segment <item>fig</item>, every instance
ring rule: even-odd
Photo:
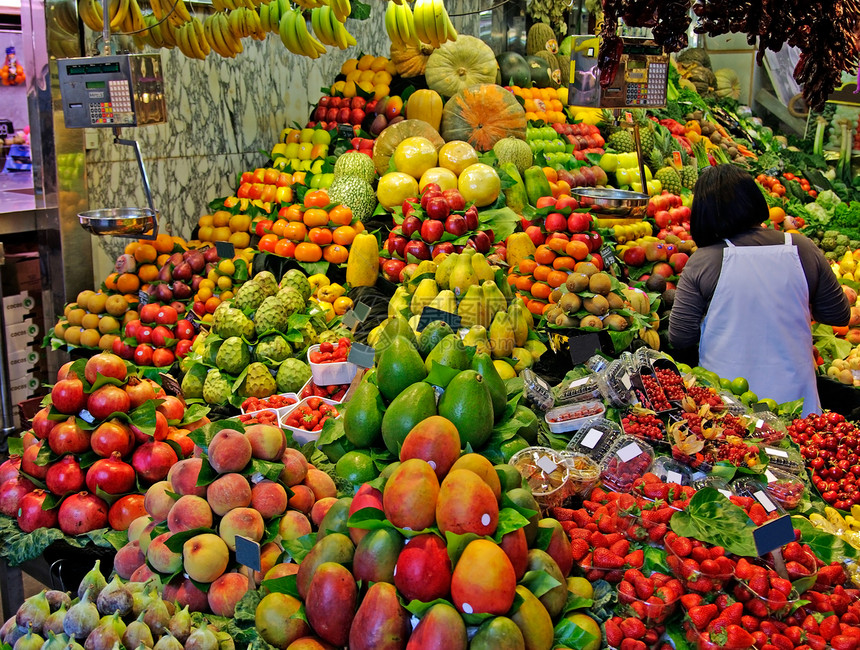
[[[55,612],[63,605],[67,608],[71,606],[72,602],[69,593],[57,590],[48,590],[45,595],[48,601],[52,613]]]
[[[42,634],[44,624],[50,614],[50,606],[46,597],[46,592],[43,591],[26,599],[19,608],[16,615],[16,624],[23,629],[32,631],[36,635]]]
[[[191,617],[188,604],[182,609],[176,611],[169,621],[168,628],[170,633],[178,639],[181,643],[185,644],[191,632]]]
[[[120,643],[122,637],[118,631],[111,617],[103,623],[97,626],[88,636],[84,644],[85,650],[111,650],[115,644]],[[114,617],[119,616],[115,612]]]
[[[61,635],[64,633],[63,624],[67,611],[67,607],[65,603],[61,603],[59,608],[48,616],[43,627],[43,634],[50,632],[52,632],[57,635]]]
[[[47,631],[46,639],[42,647],[42,650],[63,650],[69,644],[69,638],[64,634],[55,635],[51,630]]]
[[[106,615],[117,613],[121,616],[125,616],[132,610],[133,600],[132,594],[124,584],[120,580],[116,574],[109,584],[102,590],[97,599],[97,608],[102,615]]]
[[[100,569],[100,560],[97,559],[93,567],[84,577],[79,585],[77,593],[79,598],[83,599],[85,593],[88,593],[91,602],[95,602],[99,594],[106,587],[107,582]]]
[[[40,635],[34,632],[32,627],[30,627],[25,634],[16,641],[13,647],[14,650],[40,650],[45,641]]]
[[[170,615],[166,603],[158,596],[156,590],[150,591],[150,602],[144,614],[144,621],[149,627],[154,635],[158,636],[166,632],[170,621]]]
[[[15,641],[7,641],[6,637],[11,635],[13,631],[17,629],[16,618],[14,615],[7,619],[4,623],[0,628],[0,643],[8,643],[9,645],[13,645]]]
[[[183,645],[168,631],[167,631],[157,642],[153,650],[183,650]]]
[[[125,632],[122,637],[122,643],[127,648],[135,648],[142,645],[151,649],[155,642],[151,631],[143,619],[144,615],[142,611],[137,619],[128,624]]]
[[[90,591],[84,590],[83,595],[78,603],[74,604],[66,613],[63,623],[64,632],[71,638],[76,640],[81,639],[86,639],[89,634],[99,625],[99,615],[97,607],[91,600]]]
[[[185,643],[185,650],[219,650],[219,643],[215,634],[207,625],[203,625],[194,629],[188,637]]]

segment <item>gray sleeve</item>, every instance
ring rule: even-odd
[[[677,286],[674,302],[670,313],[668,334],[671,345],[678,350],[695,347],[699,341],[702,321],[716,286],[721,267],[722,247],[709,247],[705,249],[701,249],[693,255],[681,274]]]
[[[806,237],[795,235],[791,236],[798,249],[809,286],[811,312],[814,319],[818,322],[830,325],[841,326],[847,325],[851,316],[850,304],[828,262],[819,249]]]

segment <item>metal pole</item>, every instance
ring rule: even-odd
[[[17,428],[14,423],[14,418],[12,411],[10,388],[10,383],[7,364],[8,356],[6,347],[6,337],[5,314],[2,308],[2,283],[0,283],[0,329],[4,333],[0,340],[0,416],[2,416],[2,428],[0,432],[2,436],[1,444],[5,447],[6,438],[13,433]],[[0,269],[5,263],[5,250],[2,242],[0,242]]]
[[[103,29],[102,33],[103,43],[103,55],[108,56],[111,54],[110,45],[110,20],[109,7],[110,3],[109,0],[103,0]]]

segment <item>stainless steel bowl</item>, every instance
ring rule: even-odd
[[[156,213],[148,208],[106,208],[87,211],[78,214],[81,226],[91,234],[101,236],[107,235],[124,236],[134,236],[141,235],[151,230],[156,222]]]
[[[577,199],[582,207],[587,207],[600,218],[641,218],[645,216],[649,200],[649,196],[645,194],[631,191],[602,188],[577,188],[572,191],[572,195]]]

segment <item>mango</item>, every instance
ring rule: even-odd
[[[386,346],[385,330],[378,345],[385,345],[379,357],[377,367],[377,384],[382,395],[387,401],[391,402],[407,388],[416,382],[422,381],[427,375],[423,362],[414,345],[411,341],[399,334],[393,337]]]
[[[527,571],[544,571],[560,583],[556,586],[538,597],[553,620],[557,619],[563,611],[567,601],[568,592],[566,580],[554,559],[547,553],[539,549],[531,549],[528,553]]]
[[[355,548],[349,537],[339,533],[332,533],[317,542],[300,564],[296,579],[298,592],[302,599],[306,599],[312,578],[318,566],[326,562],[335,562],[339,564],[344,564],[352,562]]]
[[[387,582],[393,584],[394,580],[394,572],[399,554],[403,546],[403,536],[397,531],[386,528],[380,528],[368,532],[361,540],[356,549],[353,560],[353,574],[356,580],[371,583]]]
[[[440,488],[439,482],[433,469],[426,461],[418,459],[409,459],[401,463],[388,480],[383,493],[383,509],[388,520],[398,528],[407,528],[418,531],[433,526],[436,522],[436,503]]]
[[[490,393],[493,409],[493,417],[496,422],[500,420],[505,412],[507,404],[507,393],[505,385],[494,364],[490,354],[478,350],[472,358],[471,368],[480,374],[487,386]]]
[[[440,340],[427,356],[425,360],[425,368],[429,374],[432,369],[433,361],[441,365],[459,370],[464,370],[470,367],[470,361],[462,341],[458,335],[452,333]]]
[[[484,539],[476,539],[468,544],[461,555],[453,572],[451,587],[452,600],[459,611],[463,613],[487,613],[502,615],[508,612],[513,604],[516,586],[516,577],[512,566],[506,554],[494,542]]]
[[[471,453],[460,456],[451,468],[451,470],[465,469],[473,472],[479,476],[487,485],[492,491],[497,501],[501,501],[501,482],[494,466],[488,459],[480,454],[474,453]]]
[[[436,534],[425,534],[412,537],[399,554],[394,575],[394,583],[400,593],[407,601],[416,600],[427,602],[446,597],[450,588],[452,572],[451,561],[447,552],[446,542]]]
[[[414,426],[407,435],[400,450],[400,460],[404,461],[414,457],[427,461],[433,469],[440,483],[457,460],[460,453],[460,441],[459,434],[455,426],[448,420],[440,416],[435,415],[423,420]]]
[[[437,409],[435,393],[431,385],[422,381],[418,381],[402,391],[389,405],[383,417],[381,430],[383,440],[387,449],[394,455],[399,455],[401,446],[409,432],[418,424],[427,418],[437,414]]]
[[[352,497],[344,497],[336,501],[331,505],[320,523],[317,541],[333,533],[337,533],[349,535],[349,530],[347,526],[352,501]]]
[[[516,592],[523,600],[518,610],[511,618],[517,625],[522,633],[525,645],[525,650],[549,650],[553,647],[554,633],[552,619],[540,601],[525,587],[521,585],[516,587]]]
[[[520,528],[504,535],[501,540],[499,545],[508,557],[514,569],[517,581],[519,581],[525,574],[528,564],[528,547],[524,528]]]
[[[345,407],[343,415],[343,425],[346,438],[356,447],[365,448],[376,445],[381,434],[383,414],[381,397],[378,387],[369,381],[362,381],[356,389],[352,397]]]
[[[462,445],[470,444],[473,449],[478,449],[485,444],[492,431],[493,423],[493,408],[490,392],[481,375],[473,370],[464,370],[455,376],[448,385],[438,404],[438,414],[450,420],[458,430]]]
[[[350,571],[340,564],[332,562],[325,562],[318,566],[311,581],[305,605],[307,620],[320,638],[336,646],[343,647],[349,639],[349,632],[356,609],[358,594],[357,585]]]
[[[396,588],[390,584],[381,582],[374,584],[369,588],[356,613],[350,630],[348,647],[352,650],[404,650],[411,630],[409,613],[400,604]]]
[[[351,502],[348,515],[351,516],[360,510],[366,508],[374,508],[382,512],[382,491],[366,483],[360,486],[357,491]],[[350,538],[357,545],[361,540],[369,531],[364,529],[354,528],[348,528]]]
[[[279,593],[269,593],[258,604],[255,611],[255,623],[257,631],[266,642],[280,649],[284,650],[294,641],[309,634],[311,629],[303,617],[295,617],[302,605],[301,601],[287,594]]]
[[[525,644],[522,633],[517,625],[510,618],[499,616],[484,622],[473,637],[469,646],[470,650],[525,650]]]
[[[529,524],[523,529],[526,536],[527,543],[529,546],[533,545],[535,539],[538,533],[538,523],[540,520],[540,508],[530,491],[523,488],[515,488],[507,492],[507,496],[518,506],[535,512],[529,519]]]
[[[459,613],[452,607],[445,603],[438,603],[429,609],[411,634],[406,650],[465,650],[468,646],[467,634],[465,624]]]
[[[570,574],[573,563],[569,538],[562,528],[560,523],[555,518],[546,518],[538,520],[538,528],[550,528],[552,532],[546,551],[556,562],[564,577]]]
[[[418,336],[418,350],[422,357],[426,359],[427,355],[434,349],[439,342],[447,336],[454,333],[451,327],[447,322],[439,320],[428,323]]]
[[[465,469],[452,469],[444,479],[441,486],[436,504],[436,522],[442,532],[451,532],[457,534],[474,533],[478,535],[492,535],[498,524],[499,509],[497,500],[492,490],[477,473]]]

